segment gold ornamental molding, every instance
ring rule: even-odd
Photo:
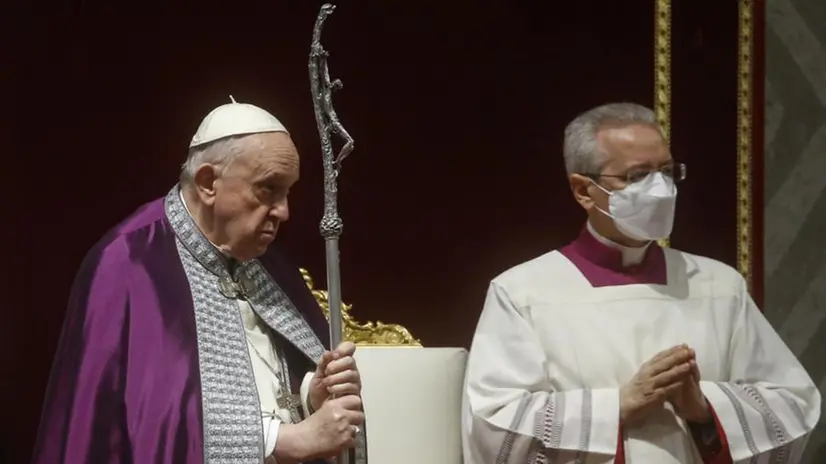
[[[753,288],[752,247],[753,220],[752,215],[753,197],[752,193],[753,119],[753,93],[754,10],[757,6],[753,0],[738,0],[738,66],[737,89],[737,195],[737,268],[747,282],[750,292]]]
[[[662,128],[666,139],[670,144],[671,122],[671,32],[672,28],[671,11],[671,0],[655,0],[654,25],[654,109],[658,122]],[[667,248],[670,244],[670,240],[666,238],[657,242],[662,246]]]
[[[380,321],[363,323],[357,322],[350,313],[352,306],[342,302],[341,314],[342,316],[343,340],[350,341],[358,345],[387,345],[421,347],[421,342],[417,339],[402,325],[384,323]],[[325,290],[316,289],[312,278],[306,269],[300,269],[303,279],[328,321],[330,316],[328,295]]]
[[[752,256],[753,242],[753,225],[752,209],[754,200],[752,195],[753,131],[753,96],[754,9],[758,7],[755,0],[738,0],[738,19],[737,58],[738,62],[737,91],[737,155],[736,186],[737,204],[736,213],[736,242],[737,268],[747,282],[750,290],[753,288]],[[671,0],[654,0],[654,110],[659,123],[663,129],[666,139],[670,141],[671,127],[671,43],[672,21]],[[670,239],[659,240],[660,245],[666,247],[670,245]]]

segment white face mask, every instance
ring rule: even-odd
[[[601,212],[612,218],[618,230],[628,237],[637,240],[657,240],[666,238],[671,234],[674,219],[677,190],[672,178],[666,176],[660,172],[653,172],[641,181],[629,185],[622,189],[610,192],[592,180],[594,184],[609,195],[609,213],[598,208]]]

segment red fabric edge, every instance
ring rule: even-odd
[[[731,464],[733,463],[726,435],[721,423],[713,407],[709,403],[709,409],[714,419],[715,425],[721,446],[719,450],[715,455],[707,457],[703,456],[705,464]]]

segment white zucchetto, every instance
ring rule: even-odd
[[[282,123],[270,113],[252,104],[238,103],[230,96],[231,102],[220,106],[211,111],[203,120],[192,138],[189,149],[221,139],[232,136],[271,132],[288,132]]]

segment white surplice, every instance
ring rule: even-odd
[[[695,350],[702,378],[701,388],[723,426],[734,463],[796,463],[800,459],[807,440],[820,415],[820,394],[807,373],[754,304],[741,274],[721,262],[665,248],[668,285],[640,284],[596,287],[558,250],[507,270],[491,282],[469,355],[463,414],[465,464],[584,463],[613,463],[619,435],[619,387],[630,380],[642,364],[660,351],[685,342]],[[625,462],[637,464],[702,463],[686,425],[667,407],[648,418],[643,426],[632,429],[624,427]]]

